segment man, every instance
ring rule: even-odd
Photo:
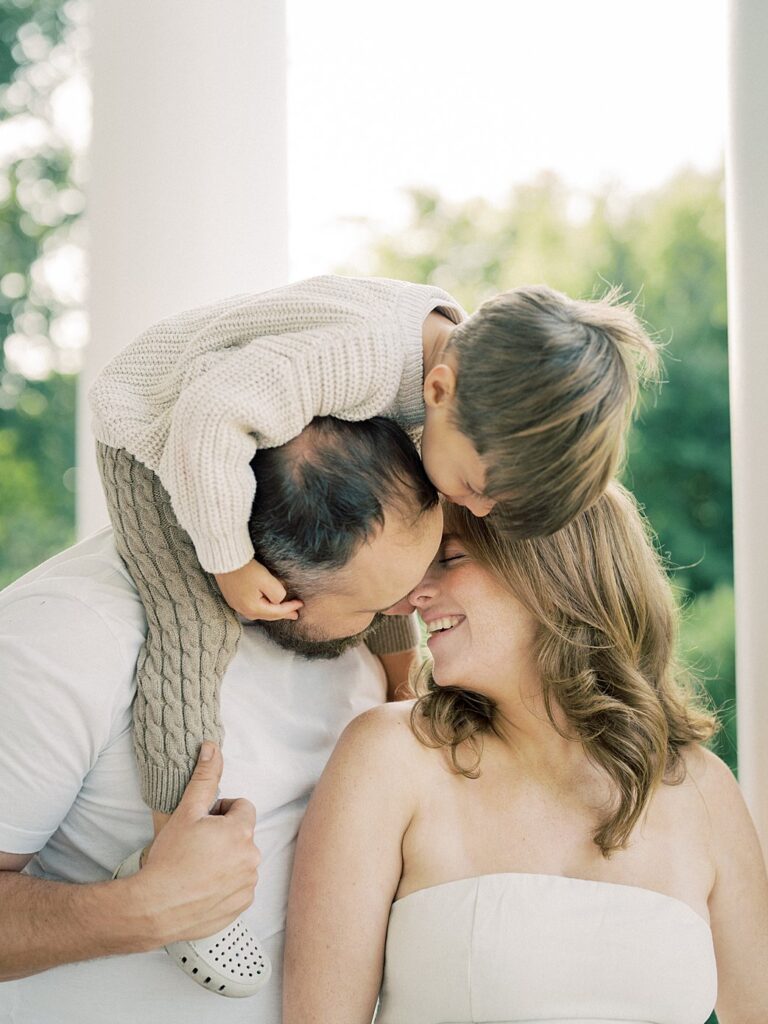
[[[227,732],[221,790],[242,799],[222,802],[219,814],[206,814],[217,793],[220,753],[200,764],[183,800],[135,877],[111,881],[113,867],[152,836],[151,813],[141,801],[131,733],[135,662],[146,631],[140,601],[106,530],[54,558],[12,585],[0,597],[0,887],[0,1020],[4,1024],[104,1024],[248,1021],[252,1024],[278,1024],[280,1017],[280,973],[285,909],[294,843],[306,802],[342,728],[360,712],[385,699],[382,668],[364,646],[348,646],[347,636],[359,641],[380,613],[387,613],[417,583],[439,547],[442,519],[436,496],[408,439],[385,419],[355,425],[319,420],[284,448],[260,453],[253,467],[260,484],[251,523],[258,554],[305,603],[298,622],[247,625],[222,689],[222,716]],[[160,947],[172,941],[213,933],[242,912],[273,962],[273,979],[248,1000],[220,1000],[185,978]]]

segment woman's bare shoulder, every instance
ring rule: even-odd
[[[401,767],[411,767],[427,749],[417,739],[411,727],[411,716],[416,700],[385,703],[371,708],[352,720],[342,734],[337,747],[337,752],[371,764],[384,762]]]
[[[682,749],[681,754],[685,770],[686,781],[697,789],[704,801],[708,804],[730,799],[736,794],[741,795],[738,783],[733,773],[726,763],[711,750],[698,744],[690,744]]]
[[[734,840],[754,835],[754,825],[742,791],[734,774],[725,762],[712,751],[700,745],[692,744],[685,748],[682,753],[685,769],[685,783],[694,788],[703,805],[708,821],[709,829],[718,846],[728,842],[729,837]]]

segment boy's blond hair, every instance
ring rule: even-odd
[[[541,285],[516,288],[493,297],[452,331],[451,344],[458,361],[455,419],[457,427],[470,439],[488,467],[486,493],[498,501],[492,517],[518,538],[553,534],[592,504],[604,491],[623,459],[625,435],[636,403],[639,379],[656,376],[657,349],[630,306],[619,303],[616,289],[599,301],[579,301]]]

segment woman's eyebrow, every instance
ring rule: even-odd
[[[454,533],[448,533],[444,534],[441,542],[441,549],[451,542],[456,543],[460,545],[464,543],[459,535]]]

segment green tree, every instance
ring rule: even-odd
[[[84,6],[81,2],[54,0],[4,0],[0,6],[0,112],[3,130],[16,136],[15,153],[0,169],[0,250],[4,255],[0,277],[0,335],[4,340],[0,356],[0,586],[70,542],[74,534],[75,393],[78,352],[85,338],[82,314],[77,311],[77,302],[57,281],[64,261],[74,259],[80,244],[78,219],[83,206],[80,169],[67,139],[57,132],[52,107],[76,69]]]

